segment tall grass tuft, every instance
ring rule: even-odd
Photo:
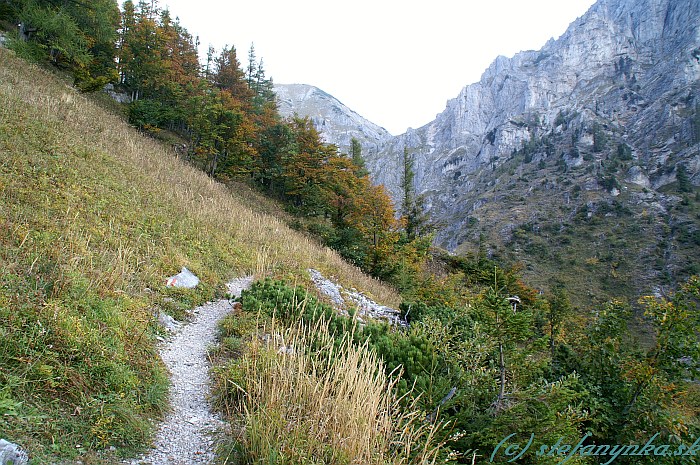
[[[222,456],[225,463],[324,464],[375,464],[434,463],[439,449],[433,439],[440,426],[424,422],[425,416],[416,409],[414,404],[407,409],[401,406],[394,393],[396,377],[387,375],[382,360],[366,345],[352,344],[352,334],[348,333],[339,341],[331,334],[326,323],[321,320],[313,324],[298,323],[290,328],[280,331],[272,325],[266,336],[252,338],[244,354],[228,369],[233,379],[228,380],[229,387],[237,391],[239,417],[235,447]]]

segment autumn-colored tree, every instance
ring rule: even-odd
[[[393,205],[383,185],[370,186],[364,194],[355,216],[354,223],[370,243],[370,251],[366,268],[375,276],[389,278],[395,270],[396,264],[392,259],[399,239],[399,231],[400,223],[395,219]]]
[[[162,47],[160,51],[161,60],[166,71],[167,75],[164,80],[169,83],[175,83],[182,86],[196,82],[200,77],[200,66],[198,58],[196,45],[191,35],[180,25],[179,20],[173,21],[167,9],[160,12],[160,21],[158,25],[157,33],[162,37],[161,41]]]
[[[236,98],[243,104],[251,102],[254,94],[246,79],[246,75],[242,68],[237,56],[235,47],[225,47],[221,52],[219,56],[214,59],[214,72],[212,76],[212,81],[215,86],[230,93],[232,97]]]
[[[227,178],[231,177],[249,180],[254,176],[258,160],[258,153],[255,143],[257,139],[257,128],[247,112],[249,106],[226,91],[221,91],[219,97],[225,112],[221,123],[222,143],[220,150],[222,154],[219,171],[220,175]]]

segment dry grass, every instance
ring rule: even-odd
[[[233,276],[253,273],[309,283],[306,269],[313,267],[336,277],[343,285],[364,290],[383,303],[395,306],[399,300],[397,293],[344,262],[337,254],[285,226],[283,222],[245,207],[235,193],[179,160],[168,148],[145,136],[50,74],[17,58],[10,52],[0,48],[0,429],[6,438],[18,441],[46,463],[79,457],[85,463],[100,463],[94,452],[112,445],[125,449],[143,447],[148,442],[149,417],[162,411],[165,401],[165,376],[155,351],[154,310],[177,312],[214,297]],[[194,292],[164,288],[165,278],[177,272],[185,265],[199,276],[202,284]]]
[[[282,332],[273,326],[264,332],[268,337],[255,338],[248,344],[245,356],[238,360],[235,372],[240,384],[230,379],[241,392],[239,409],[241,416],[237,449],[225,459],[225,463],[241,461],[248,463],[307,464],[372,464],[435,463],[438,447],[432,443],[440,426],[423,422],[423,416],[413,406],[407,410],[402,409],[393,393],[396,379],[386,375],[383,363],[366,345],[353,345],[350,333],[338,344],[322,321],[311,325],[299,324]]]
[[[215,240],[225,249],[232,249],[241,255],[236,263],[230,263],[231,273],[255,273],[259,275],[298,276],[308,268],[315,267],[327,274],[336,276],[345,285],[362,289],[378,300],[389,305],[398,305],[399,298],[395,291],[362,273],[358,268],[348,264],[335,252],[319,245],[302,234],[292,230],[279,220],[244,207],[234,192],[178,159],[169,149],[139,133],[118,117],[109,113],[39,69],[11,56],[11,52],[0,50],[0,83],[3,93],[3,114],[12,117],[22,113],[62,132],[64,136],[62,142],[67,146],[86,145],[92,150],[102,151],[97,158],[108,158],[114,168],[136,175],[132,188],[142,202],[166,203],[180,215],[197,222],[197,230],[200,237]],[[136,260],[133,244],[124,244],[122,261]],[[188,257],[177,257],[188,263]]]

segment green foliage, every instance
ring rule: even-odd
[[[331,331],[338,340],[351,332],[355,343],[367,342],[385,362],[387,371],[400,370],[401,376],[395,387],[397,394],[416,399],[430,420],[438,417],[451,422],[453,430],[445,449],[470,461],[471,450],[492,451],[502,439],[513,433],[526,442],[533,433],[536,447],[555,444],[560,437],[580,439],[588,432],[596,444],[626,444],[648,439],[645,432],[663,431],[669,443],[687,442],[698,430],[697,421],[683,411],[683,383],[697,375],[699,356],[697,338],[699,281],[694,278],[668,302],[649,298],[644,301],[649,326],[655,328],[654,345],[644,349],[631,338],[628,326],[631,316],[630,307],[613,301],[601,309],[587,328],[577,331],[571,304],[563,287],[556,288],[545,300],[536,298],[519,280],[516,273],[503,271],[484,258],[477,260],[456,260],[454,270],[466,270],[474,285],[483,286],[483,292],[466,305],[429,304],[419,301],[402,303],[401,310],[410,323],[409,329],[397,330],[370,321],[360,327],[309,296],[303,289],[287,287],[284,283],[268,281],[255,284],[242,298],[246,311],[293,322],[297,318],[310,322],[328,319]],[[531,453],[522,458],[523,464],[549,463]],[[523,296],[517,306],[505,298],[515,289]],[[511,457],[495,456],[494,463],[505,463]],[[579,457],[577,463],[589,463]]]
[[[697,279],[692,278],[686,286],[669,301],[659,301],[650,297],[644,299],[647,322],[654,332],[654,343],[649,347],[641,347],[630,339],[627,325],[630,318],[630,308],[619,302],[611,302],[598,313],[586,332],[586,338],[578,349],[582,355],[580,365],[574,369],[580,373],[590,392],[591,415],[585,423],[596,443],[633,443],[644,438],[645,432],[663,432],[667,443],[674,445],[698,432],[697,420],[683,411],[682,400],[685,380],[696,376],[699,358],[696,329],[699,314],[697,300]],[[675,463],[672,458],[646,458],[634,463]]]
[[[409,239],[413,239],[416,233],[415,228],[415,206],[416,196],[414,182],[415,175],[414,168],[415,161],[412,154],[411,156],[406,146],[403,153],[403,170],[401,179],[402,201],[402,215],[406,220],[406,231]]]
[[[614,189],[620,189],[619,183],[614,175],[608,175],[604,176],[599,176],[598,181],[603,188],[608,191],[612,191]]]
[[[19,18],[24,28],[35,32],[29,33],[28,45],[17,50],[28,58],[43,59],[60,66],[86,66],[90,60],[87,41],[83,32],[68,11],[52,7],[50,2],[26,1],[19,13]],[[29,50],[29,56],[24,55]]]
[[[269,318],[273,317],[288,325],[301,321],[313,324],[322,320],[328,328],[330,334],[336,338],[336,343],[340,344],[345,334],[352,334],[353,341],[358,344],[367,341],[370,348],[376,350],[386,364],[387,374],[402,369],[401,379],[397,385],[400,394],[405,394],[415,385],[416,393],[429,392],[433,389],[435,371],[446,370],[437,350],[427,335],[417,331],[402,332],[393,330],[386,324],[371,322],[359,327],[353,318],[338,315],[334,309],[320,302],[300,287],[292,288],[281,282],[267,279],[258,282],[241,294],[241,301],[245,311],[262,314]]]
[[[168,114],[170,109],[159,101],[147,99],[142,99],[132,102],[129,106],[128,114],[130,123],[139,128],[143,129],[154,128],[158,128],[162,126],[164,122],[168,121]]]
[[[625,143],[619,143],[617,147],[617,158],[620,160],[625,161],[633,160],[631,147]]]
[[[109,82],[116,82],[117,78],[114,58],[119,20],[119,9],[116,3],[110,0],[95,0],[87,4],[80,2],[54,2],[42,0],[27,0],[11,3],[13,7],[6,12],[12,20],[20,23],[20,36],[10,44],[22,57],[37,61],[47,61],[58,67],[70,69],[73,73],[78,88],[85,92],[99,89]]]
[[[608,138],[604,130],[600,125],[596,124],[592,129],[593,137],[593,152],[599,153],[603,151],[606,147],[608,142]]]
[[[258,281],[249,289],[242,292],[240,299],[245,311],[256,313],[258,312],[271,318],[275,318],[289,325],[301,320],[313,323],[321,319],[327,322],[332,334],[341,334],[350,328],[353,323],[348,319],[340,316],[328,305],[320,302],[301,287],[290,287],[279,281],[275,281],[268,278],[263,281]]]
[[[360,141],[355,138],[351,138],[351,146],[350,155],[352,162],[356,169],[355,172],[356,176],[363,177],[369,174],[365,166],[365,161],[362,155],[362,147]]]
[[[677,187],[679,192],[684,193],[692,192],[693,188],[692,184],[690,180],[686,166],[682,164],[678,164],[676,167],[676,175]]]

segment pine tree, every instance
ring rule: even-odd
[[[362,148],[361,144],[359,140],[353,137],[351,140],[351,148],[350,153],[352,162],[354,166],[354,171],[356,176],[361,178],[369,174],[365,166],[365,161],[362,155]]]
[[[435,228],[435,224],[431,223],[430,219],[425,210],[424,202],[426,198],[422,195],[416,195],[415,185],[414,181],[415,177],[414,166],[415,160],[413,156],[409,155],[408,148],[404,148],[402,163],[403,165],[401,184],[403,198],[401,214],[405,224],[405,229],[406,238],[409,242],[421,237],[425,237],[431,233]]]
[[[517,350],[517,344],[529,338],[531,331],[531,313],[524,307],[517,308],[512,306],[503,293],[505,289],[497,282],[496,273],[494,273],[494,284],[486,293],[478,306],[483,313],[485,326],[490,336],[495,340],[498,351],[497,365],[499,374],[498,385],[498,396],[493,405],[495,413],[498,414],[506,408],[506,385],[508,381],[508,359],[510,354]]]
[[[401,182],[402,194],[402,208],[401,212],[406,221],[406,232],[410,239],[415,238],[414,221],[415,200],[414,171],[414,159],[410,154],[406,146],[403,151],[402,166],[403,166]]]

